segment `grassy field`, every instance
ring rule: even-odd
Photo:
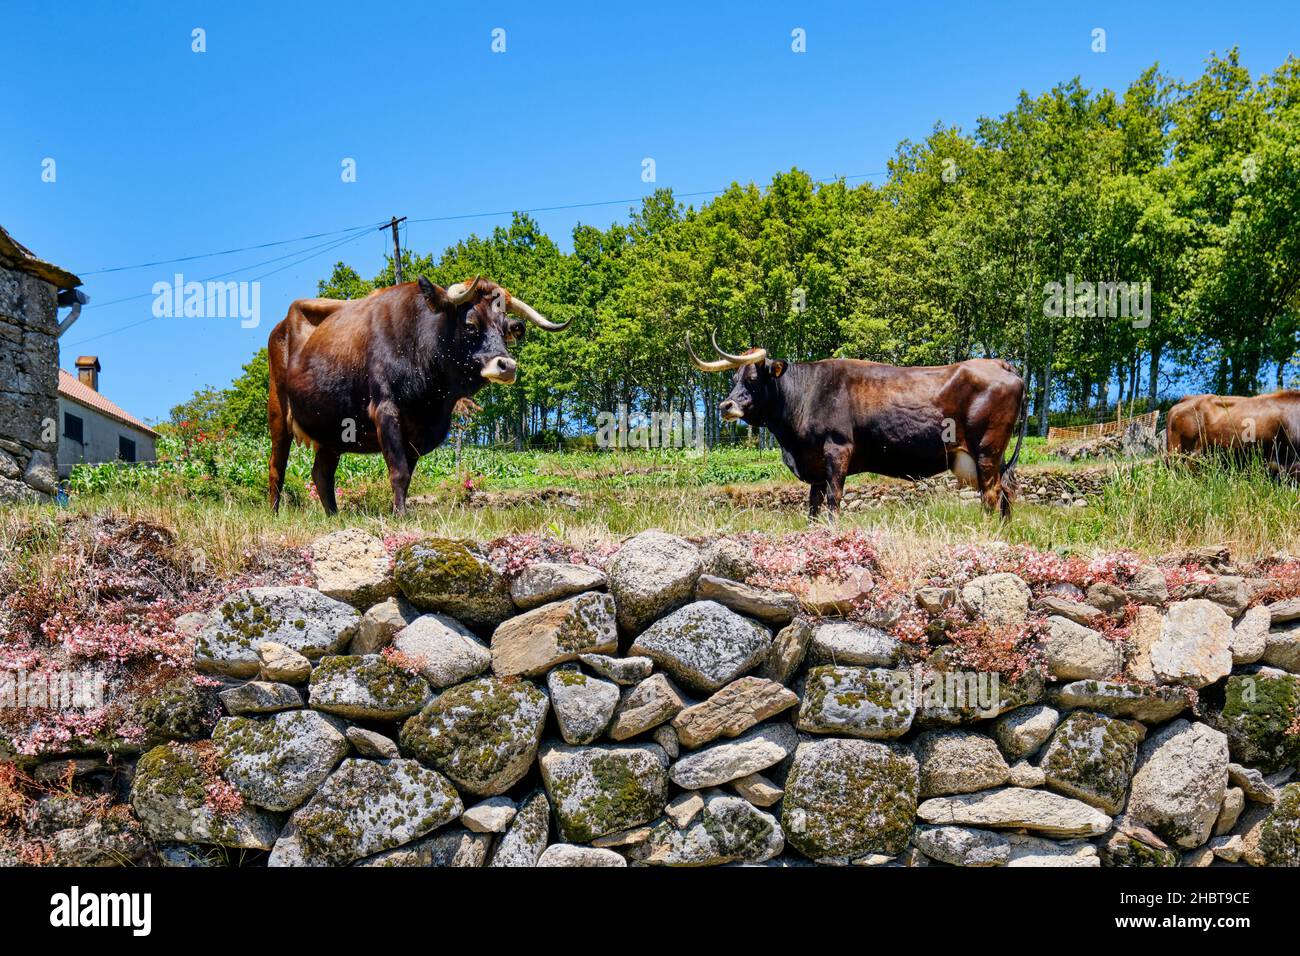
[[[447,444],[420,460],[413,478],[411,494],[437,493],[470,479],[479,491],[554,488],[588,489],[592,487],[619,489],[693,487],[791,480],[778,450],[736,446],[701,452],[692,450],[598,451],[518,451],[469,446],[459,451]],[[115,465],[77,466],[69,481],[71,494],[82,496],[105,495],[139,490],[190,497],[263,499],[265,493],[269,440],[241,438],[184,445],[166,437],[159,443],[159,464],[128,467]],[[338,474],[338,485],[346,492],[359,492],[388,480],[381,456],[344,455]],[[308,500],[312,452],[295,445],[289,463],[285,492],[291,500]],[[1047,464],[1061,468],[1082,467],[1052,457],[1042,439],[1027,437],[1020,459],[1024,466]]]
[[[583,453],[503,452],[471,448],[457,460],[450,448],[425,458],[413,485],[416,501],[407,516],[394,518],[383,463],[377,456],[350,458],[341,473],[341,515],[328,518],[312,498],[305,480],[310,461],[302,450],[295,450],[287,504],[277,517],[264,505],[265,457],[257,442],[227,442],[147,468],[108,466],[78,469],[72,476],[67,508],[13,507],[0,517],[0,549],[33,571],[53,558],[58,520],[107,512],[168,526],[219,575],[238,573],[256,551],[298,546],[341,526],[361,526],[381,535],[420,532],[485,539],[518,532],[539,532],[584,548],[654,527],[689,536],[748,531],[781,534],[809,527],[803,508],[740,507],[722,491],[796,485],[775,452],[735,447],[702,455],[681,452]],[[1151,556],[1198,545],[1227,544],[1242,557],[1261,557],[1282,549],[1300,553],[1300,492],[1256,470],[1236,471],[1209,463],[1171,466],[1154,460],[1114,467],[1100,497],[1083,509],[1020,503],[1011,522],[1003,523],[951,494],[844,515],[841,524],[875,530],[901,552],[936,552],[960,544],[992,540],[1081,553],[1128,548]],[[1021,458],[1024,472],[1061,467],[1033,440]]]

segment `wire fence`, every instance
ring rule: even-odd
[[[1134,430],[1154,434],[1157,429],[1160,413],[1158,409],[1140,415],[1125,417],[1118,416],[1110,420],[1074,427],[1050,427],[1047,439],[1048,443],[1068,441],[1086,441],[1113,435],[1131,434]]]

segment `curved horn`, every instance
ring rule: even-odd
[[[478,281],[477,277],[469,282],[462,282],[456,283],[448,287],[444,291],[446,296],[453,305],[460,305],[467,301],[472,297],[474,289]]]
[[[553,322],[545,318],[523,300],[511,296],[506,307],[507,312],[522,318],[546,331],[558,331],[564,329],[572,320],[560,323]]]
[[[738,366],[741,365],[756,364],[765,360],[767,353],[764,348],[752,348],[739,355],[735,355],[725,352],[717,345],[715,333],[711,332],[711,342],[717,354]]]
[[[710,373],[726,371],[736,368],[736,364],[727,359],[712,361],[706,361],[699,358],[692,348],[689,331],[685,335],[686,350],[693,364],[701,371]]]

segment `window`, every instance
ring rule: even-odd
[[[134,441],[123,436],[119,436],[118,459],[127,462],[136,462],[136,445]]]
[[[64,436],[70,440],[80,443],[84,443],[83,430],[83,419],[66,411],[64,415],[63,428]]]

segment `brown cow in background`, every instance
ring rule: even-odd
[[[1166,447],[1167,455],[1201,455],[1217,450],[1240,462],[1257,454],[1274,474],[1300,481],[1300,391],[1279,391],[1252,397],[1205,395],[1189,396],[1178,403],[1168,412]]]
[[[901,367],[847,358],[798,363],[770,359],[761,347],[735,356],[712,344],[718,358],[704,361],[694,351],[687,333],[686,349],[691,362],[703,372],[734,371],[732,390],[719,408],[722,419],[768,428],[782,449],[783,460],[797,478],[810,485],[809,515],[816,518],[824,502],[832,518],[840,511],[846,475],[867,472],[908,479],[926,478],[951,469],[960,483],[978,489],[984,509],[1011,517],[1010,477],[1019,456],[1027,422],[1026,384],[1009,363],[1000,359],[974,359],[943,366]],[[1003,457],[1013,435],[1017,442],[1009,462]]]

